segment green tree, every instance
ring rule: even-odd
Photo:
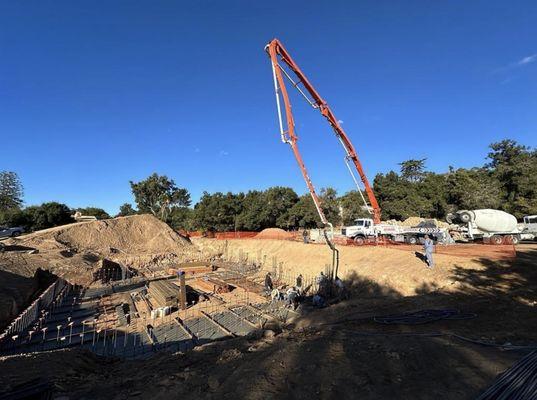
[[[410,181],[401,177],[393,171],[386,174],[378,174],[374,180],[374,190],[376,194],[382,210],[383,219],[394,219],[403,220],[411,216],[430,217],[433,213],[434,208],[430,200],[425,197],[420,191],[419,182]]]
[[[110,216],[104,209],[95,207],[88,207],[84,208],[78,208],[74,211],[80,212],[82,215],[87,216],[93,216],[100,220],[103,219],[107,219],[111,218]]]
[[[204,192],[199,202],[195,205],[193,218],[194,226],[198,229],[209,231],[232,231],[236,229],[237,225],[237,217],[242,211],[242,201],[245,195],[241,193],[237,195],[230,192],[226,194],[219,192],[212,194]]]
[[[24,217],[27,222],[26,229],[31,230],[31,231],[45,229],[70,223],[75,222],[71,216],[72,212],[65,204],[54,202],[48,202],[37,206],[32,206],[28,207],[23,210]]]
[[[320,219],[310,194],[305,194],[300,197],[297,203],[292,206],[287,216],[287,224],[289,227],[311,229],[322,226]]]
[[[401,176],[402,178],[411,182],[418,182],[424,177],[425,173],[425,164],[426,158],[422,159],[412,159],[398,163],[401,167]]]
[[[355,219],[360,218],[371,218],[371,214],[367,210],[364,203],[362,198],[359,192],[354,190],[348,192],[339,199],[341,206],[342,215],[341,216],[343,225],[352,225]]]
[[[137,211],[133,208],[131,204],[127,203],[125,203],[120,206],[118,217],[119,216],[128,216],[137,214]]]
[[[151,213],[166,222],[172,208],[177,207],[189,207],[191,203],[190,194],[187,189],[177,187],[174,181],[166,176],[160,176],[155,173],[144,180],[137,182],[130,181],[131,188],[139,211],[143,213]]]
[[[423,205],[419,211],[423,217],[431,218],[444,219],[445,216],[449,209],[446,176],[445,174],[439,174],[428,172],[426,172],[418,183],[415,184],[417,192],[416,195],[425,200],[419,200]]]
[[[452,210],[469,209],[491,208],[495,209],[501,207],[501,189],[498,181],[492,177],[489,171],[483,168],[462,169],[452,170],[446,175],[447,191],[447,198]]]
[[[337,196],[337,191],[333,188],[330,187],[326,188],[322,188],[320,192],[321,207],[327,220],[335,226],[339,225],[341,222],[340,202]]]
[[[190,231],[195,229],[193,221],[194,210],[190,208],[186,207],[173,207],[170,212],[168,217],[167,222],[169,226],[176,230],[181,230]]]
[[[511,213],[520,218],[524,215],[537,213],[537,151],[519,144],[513,140],[505,140],[489,145],[492,151],[487,155],[490,161],[487,165],[493,178],[498,180],[502,193],[501,209]]]
[[[244,197],[242,201],[242,211],[237,217],[236,221],[238,230],[255,231],[259,231],[267,227],[267,222],[264,217],[265,197],[263,192],[254,190],[255,191],[249,191]]]
[[[289,210],[298,200],[298,196],[292,188],[286,187],[278,187],[272,187],[266,190],[263,194],[263,200],[264,204],[261,216],[263,221],[264,227],[274,227],[287,228],[289,227],[287,223]]]
[[[22,205],[23,188],[18,176],[15,172],[7,171],[0,171],[0,211],[3,211],[13,209],[19,209]]]

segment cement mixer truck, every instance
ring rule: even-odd
[[[480,209],[476,210],[461,210],[447,215],[446,219],[453,227],[450,231],[452,238],[457,241],[468,241],[482,240],[494,244],[518,244],[522,238],[515,216],[503,211],[491,209]]]

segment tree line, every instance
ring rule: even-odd
[[[537,214],[537,151],[512,140],[504,140],[491,144],[485,165],[467,169],[450,167],[446,173],[437,173],[426,170],[426,159],[412,159],[400,163],[400,170],[377,174],[373,182],[373,188],[382,210],[382,218],[403,220],[412,216],[442,219],[450,212],[461,209],[491,208],[503,210],[513,214],[518,218],[530,214]],[[129,203],[122,204],[118,217],[140,213],[151,213],[175,229],[213,231],[231,231],[235,230],[258,231],[270,227],[279,227],[288,230],[317,227],[321,223],[310,194],[299,195],[292,188],[279,186],[266,189],[235,193],[203,193],[199,201],[192,207],[191,195],[187,189],[177,186],[173,179],[155,173],[144,180],[130,183],[136,207]],[[22,225],[30,230],[41,229],[73,221],[71,216],[75,211],[61,203],[45,203],[39,206],[22,207],[22,186],[14,172],[0,172],[0,224]],[[350,191],[340,196],[334,188],[328,187],[320,190],[320,196],[326,217],[333,225],[351,224],[355,218],[370,216],[358,191]],[[86,215],[95,215],[98,219],[111,217],[101,208],[90,207],[85,209],[77,209]]]

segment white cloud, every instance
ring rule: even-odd
[[[342,125],[343,123],[344,125],[344,121],[342,120],[338,120],[337,122]]]
[[[521,66],[529,64],[534,62],[537,61],[537,54],[534,54],[523,58],[516,63],[517,66]]]
[[[230,154],[228,152],[224,150],[220,150],[219,155],[222,156],[226,156]]]

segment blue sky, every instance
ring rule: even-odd
[[[279,139],[270,63],[262,48],[275,36],[281,40],[334,111],[356,147],[369,177],[398,167],[397,163],[410,158],[426,158],[429,170],[445,171],[449,165],[468,167],[483,164],[489,143],[508,137],[533,147],[537,145],[537,3],[533,1],[296,1],[53,1],[0,1],[0,170],[16,170],[24,183],[26,205],[52,200],[64,202],[72,207],[99,206],[114,214],[123,202],[133,202],[128,180],[140,180],[154,172],[172,177],[178,185],[190,189],[194,201],[204,192],[262,189],[274,185],[291,186],[300,193],[307,191],[290,150]],[[301,149],[316,187],[333,186],[343,193],[354,188],[342,159],[343,153],[325,121],[295,96],[293,102]]]

